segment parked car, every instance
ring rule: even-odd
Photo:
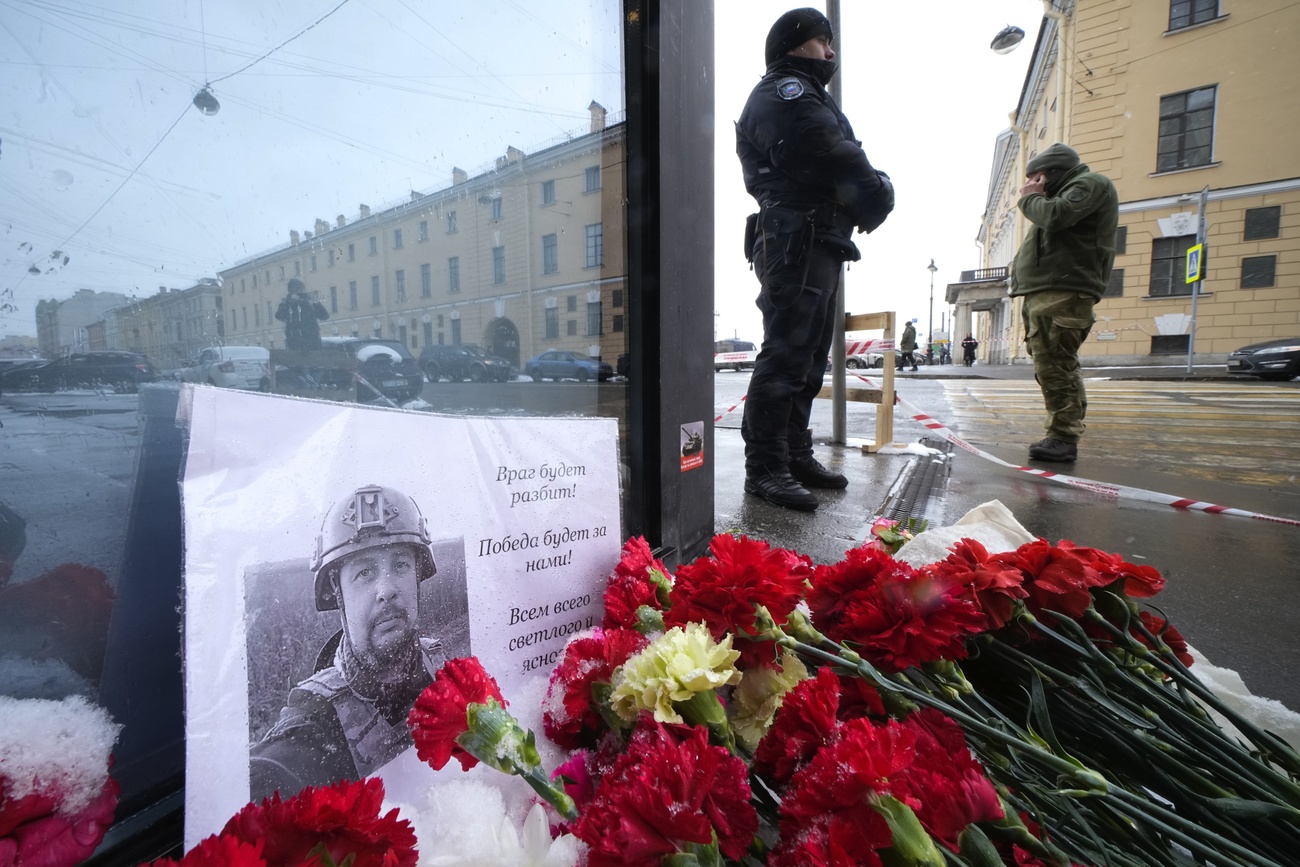
[[[1245,346],[1230,353],[1227,363],[1227,371],[1232,374],[1254,375],[1264,380],[1286,381],[1300,375],[1300,337],[1292,337],[1272,340]]]
[[[269,362],[269,350],[256,346],[220,346],[205,349],[198,353],[190,365],[176,372],[176,378],[183,382],[204,383],[229,388],[270,391]]]
[[[127,351],[110,350],[74,354],[55,360],[37,362],[6,371],[3,375],[3,391],[52,391],[68,388],[108,387],[118,392],[135,392],[140,384],[155,381],[156,375],[154,367],[145,355]]]
[[[416,359],[401,341],[368,338],[323,337],[321,351],[303,350],[299,356],[309,361],[319,357],[322,362],[319,367],[310,367],[306,373],[323,386],[343,389],[353,385],[355,375],[362,377],[372,388],[359,381],[355,382],[357,402],[370,402],[376,399],[375,388],[392,401],[401,402],[412,400],[423,392],[424,376]],[[289,359],[293,356],[286,350],[284,358]]]
[[[524,373],[535,381],[550,379],[558,381],[562,379],[577,379],[580,383],[591,380],[606,381],[615,374],[611,364],[566,351],[550,350],[528,360],[525,365]]]
[[[757,354],[757,347],[752,342],[732,339],[715,341],[714,371],[730,369],[737,371],[752,369],[755,365]]]
[[[512,363],[507,359],[490,354],[478,346],[470,344],[449,345],[429,344],[422,349],[419,358],[419,365],[431,382],[437,382],[443,378],[456,382],[467,380],[477,383],[484,382],[505,382],[514,379],[517,373]]]
[[[845,360],[846,367],[850,369],[877,368],[882,368],[884,364],[884,354],[880,352],[869,351],[847,356]]]

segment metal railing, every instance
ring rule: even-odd
[[[1007,279],[1009,271],[1008,267],[1002,267],[970,270],[961,272],[961,283],[994,281]]]

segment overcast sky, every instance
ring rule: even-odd
[[[510,144],[528,152],[587,130],[589,101],[623,112],[618,4],[601,0],[486,0],[475,4],[405,0],[89,0],[0,0],[0,226],[0,290],[10,289],[17,312],[0,313],[0,335],[34,334],[34,303],[43,298],[65,298],[81,287],[146,296],[162,285],[184,288],[249,256],[287,243],[289,229],[310,229],[316,218],[354,217],[361,202],[376,208],[449,183],[453,166],[481,171]],[[932,0],[926,3],[845,1],[841,52],[846,110],[873,163],[892,174],[899,204],[891,220],[862,244],[865,259],[849,272],[848,307],[855,312],[893,308],[926,322],[930,257],[937,261],[936,289],[976,264],[975,234],[984,201],[993,143],[1017,97],[1042,9],[1038,0]],[[754,206],[741,185],[732,124],[762,70],[762,44],[771,22],[792,4],[751,0],[717,0],[717,332],[759,339],[754,280],[739,252],[744,217]],[[1021,25],[1030,36],[1014,54],[998,57],[986,45],[1007,22]],[[204,117],[189,102],[209,80],[222,110]],[[252,63],[306,28],[295,40]]]

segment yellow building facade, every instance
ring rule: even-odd
[[[946,289],[949,303],[956,305],[956,334],[972,331],[981,341],[981,359],[997,363],[1026,363],[1018,305],[1007,294],[1006,270],[1028,228],[1016,206],[1027,160],[1057,140],[1072,145],[1091,168],[1113,179],[1120,196],[1120,227],[1111,286],[1096,308],[1097,321],[1080,354],[1086,363],[1159,364],[1185,360],[1191,343],[1196,363],[1217,363],[1241,345],[1300,334],[1300,82],[1300,54],[1294,50],[1294,36],[1300,33],[1300,7],[1288,0],[1059,0],[1048,3],[1017,108],[1010,116],[1011,126],[996,142],[988,198],[978,236],[983,260]],[[1204,197],[1205,269],[1193,316],[1193,285],[1185,282],[1186,252],[1195,242]]]
[[[429,344],[475,344],[522,367],[526,360],[548,349],[567,350],[613,363],[628,348],[624,211],[625,125],[607,125],[604,109],[592,102],[590,132],[528,154],[511,146],[490,168],[474,175],[455,169],[450,187],[425,193],[411,192],[408,200],[373,210],[363,204],[356,215],[338,215],[332,223],[318,218],[311,231],[290,231],[290,243],[242,261],[223,272],[226,343],[284,348],[284,324],[273,318],[292,278],[299,278],[330,313],[321,335],[376,337],[403,342],[416,355]]]

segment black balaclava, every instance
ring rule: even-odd
[[[799,8],[784,13],[773,25],[767,37],[765,47],[765,62],[768,68],[786,56],[788,52],[815,37],[824,35],[833,41],[834,35],[830,22],[822,12],[812,8]],[[790,58],[809,70],[823,85],[827,84],[836,72],[837,66],[834,61],[820,60],[809,58]]]

